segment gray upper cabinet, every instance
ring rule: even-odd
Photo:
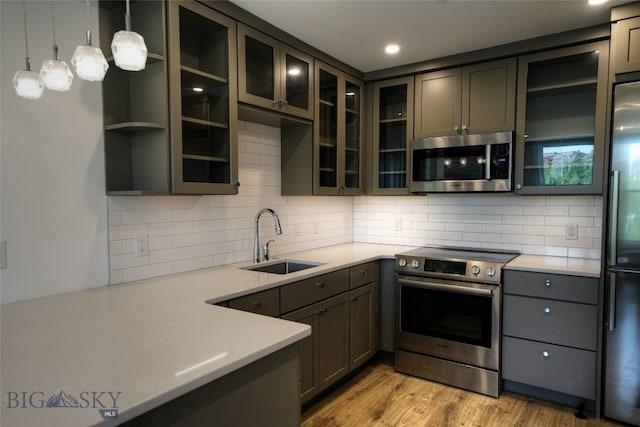
[[[328,195],[358,195],[363,193],[362,174],[363,96],[364,83],[331,66],[316,61],[316,75],[315,94],[316,104],[314,127],[314,193]]]
[[[409,141],[413,138],[414,100],[414,76],[373,83],[372,120],[373,125],[372,188],[372,195],[401,195],[408,194]]]
[[[426,73],[415,77],[415,107],[414,136],[417,138],[500,131],[509,131],[514,129],[515,111],[516,59],[510,59],[482,63],[465,67]]]
[[[191,1],[168,1],[169,55],[169,96],[170,100],[173,192],[185,194],[237,194],[237,76],[236,53],[236,22],[204,5]]]
[[[519,59],[517,120],[516,129],[515,189],[518,194],[598,194],[602,193],[605,134],[608,64],[608,42],[604,41],[524,56]]]
[[[250,27],[239,23],[238,28],[239,100],[249,104],[307,119],[313,119],[313,80],[314,66],[312,57],[294,49]]]
[[[640,72],[640,3],[632,3],[617,7],[612,9],[612,21],[611,39],[613,72],[617,74],[633,72]]]
[[[148,50],[147,64],[144,70],[136,72],[124,71],[114,65],[109,44],[114,32],[122,29],[125,1],[99,1],[101,50],[109,57],[110,68],[102,84],[105,133],[105,165],[107,194],[129,194],[170,193],[170,162],[168,112],[165,17],[165,2],[132,2],[131,13],[140,18],[134,21],[133,29],[144,37]]]

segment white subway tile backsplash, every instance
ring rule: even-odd
[[[253,123],[239,121],[239,194],[232,196],[109,196],[109,235],[112,284],[249,260],[252,256],[254,219],[257,212],[265,206],[277,210],[284,234],[276,236],[272,219],[266,214],[259,223],[262,243],[274,238],[271,248],[273,256],[353,241],[417,246],[429,244],[516,250],[528,254],[600,258],[603,201],[601,196],[522,196],[511,194],[436,194],[425,196],[376,196],[346,197],[280,196],[280,129]],[[136,257],[133,250],[133,238],[137,235],[148,235],[149,256]],[[566,223],[576,223],[579,227],[579,240],[565,240]]]

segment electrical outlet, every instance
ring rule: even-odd
[[[0,241],[0,269],[4,269],[7,268],[7,265],[6,240],[2,240],[4,241]]]
[[[135,252],[136,256],[143,256],[148,255],[148,241],[146,236],[135,236],[134,238]]]
[[[401,217],[397,217],[395,220],[395,231],[401,231],[402,229],[402,219]]]
[[[566,240],[578,240],[578,224],[576,223],[567,223],[565,227],[565,236]]]

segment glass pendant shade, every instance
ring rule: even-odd
[[[63,92],[70,90],[73,79],[73,75],[69,67],[66,62],[58,60],[51,59],[43,61],[40,73],[43,82],[46,88],[51,90]]]
[[[29,70],[22,70],[16,72],[13,79],[13,84],[18,96],[28,99],[40,99],[44,91],[44,85],[42,80],[40,74]]]
[[[71,60],[71,63],[75,70],[79,78],[89,81],[101,81],[103,80],[109,66],[101,50],[98,48],[88,45],[78,45],[75,50]]]
[[[139,71],[144,69],[146,65],[147,53],[147,48],[143,37],[139,34],[135,32],[126,30],[122,30],[115,33],[111,44],[111,48],[116,66],[124,70],[131,71]]]

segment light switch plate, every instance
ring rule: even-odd
[[[1,242],[0,240],[0,269],[3,269],[7,268],[7,263],[6,244],[6,240],[2,240]]]

